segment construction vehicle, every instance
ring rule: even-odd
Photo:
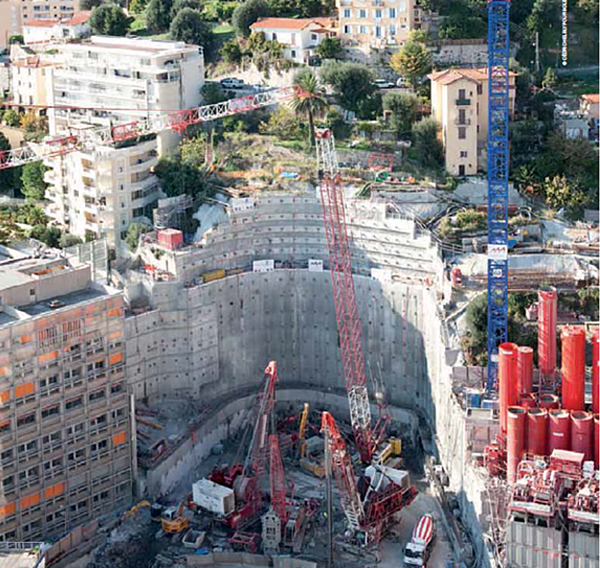
[[[386,444],[382,446],[379,450],[373,457],[373,464],[382,465],[386,463],[388,459],[392,457],[396,457],[400,456],[401,452],[401,440],[398,438],[390,438]]]
[[[304,458],[299,461],[299,466],[304,470],[321,479],[325,476],[325,468],[323,464],[311,460],[306,458]]]
[[[404,552],[404,564],[407,566],[415,566],[424,568],[432,551],[436,536],[436,524],[435,517],[429,513],[422,517],[414,528],[411,540],[406,546]]]
[[[181,501],[178,507],[169,507],[164,510],[161,521],[161,527],[164,532],[170,534],[177,534],[189,527],[189,521],[184,515],[184,509],[185,501]]]
[[[152,504],[150,511],[151,517],[151,521],[156,522],[161,522],[162,518],[162,514],[164,509],[164,507],[161,503],[157,502],[156,502]]]
[[[325,411],[322,416],[322,430],[325,435],[326,449],[330,458],[330,466],[338,488],[341,502],[349,527],[366,546],[379,543],[386,533],[394,515],[407,506],[416,498],[416,488],[408,483],[398,484],[384,469],[374,465],[369,467],[378,475],[372,475],[368,487],[363,492],[359,491],[355,477],[351,458],[332,415]],[[396,477],[408,481],[408,472],[395,472]]]
[[[146,500],[142,500],[130,509],[124,513],[122,520],[124,522],[135,515],[138,510],[145,507],[151,507],[151,506],[150,502]]]

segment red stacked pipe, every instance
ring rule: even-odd
[[[509,484],[515,483],[517,475],[517,467],[522,458],[525,449],[526,427],[526,409],[516,406],[510,406],[507,411],[507,480]]]
[[[566,450],[570,450],[570,416],[567,411],[560,409],[553,409],[549,411],[548,426],[548,454],[550,456],[555,449]]]
[[[554,409],[559,409],[559,398],[555,395],[550,394],[540,395],[539,403],[539,407],[549,409],[547,410]]]
[[[517,396],[525,393],[529,393],[533,391],[533,349],[525,346],[518,347],[517,360]]]
[[[527,419],[527,453],[535,455],[543,456],[547,455],[548,435],[548,410],[539,408],[533,408],[528,410]]]
[[[583,453],[585,457],[585,461],[590,461],[593,457],[594,438],[593,417],[591,413],[580,411],[573,411],[571,414],[571,451]]]
[[[585,404],[585,331],[583,327],[571,326],[564,327],[561,335],[562,345],[562,408],[568,410],[584,410]]]
[[[554,373],[556,366],[556,336],[557,314],[557,296],[556,289],[552,287],[541,287],[538,293],[538,366],[541,374],[548,377]]]
[[[596,414],[600,413],[600,330],[596,329],[593,334],[592,339],[592,412]]]
[[[507,411],[509,407],[517,404],[516,382],[517,368],[517,359],[518,347],[516,344],[507,342],[499,345],[498,375],[499,389],[499,400],[500,422],[501,432],[505,433],[507,430]]]
[[[525,393],[518,396],[518,405],[527,408],[535,408],[538,406],[536,397],[534,393]]]

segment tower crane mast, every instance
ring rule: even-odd
[[[488,263],[487,286],[488,328],[487,344],[488,360],[487,388],[488,392],[496,388],[498,363],[498,345],[507,340],[508,284],[508,179],[509,157],[508,125],[509,121],[509,59],[510,55],[509,32],[509,18],[510,0],[488,0],[488,157]]]

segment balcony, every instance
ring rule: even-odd
[[[458,117],[454,119],[454,124],[460,126],[467,126],[471,125],[471,119],[467,118],[460,118]]]
[[[470,106],[471,104],[471,99],[463,98],[459,98],[455,100],[455,104],[458,106]]]

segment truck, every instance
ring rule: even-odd
[[[405,566],[415,566],[425,568],[430,555],[432,551],[436,535],[436,524],[435,517],[429,513],[423,516],[415,526],[413,532],[411,540],[406,546],[404,552],[404,562]]]
[[[235,509],[235,497],[233,489],[218,484],[208,479],[202,479],[193,484],[192,489],[193,502],[196,506],[221,516],[226,517],[232,514]]]

